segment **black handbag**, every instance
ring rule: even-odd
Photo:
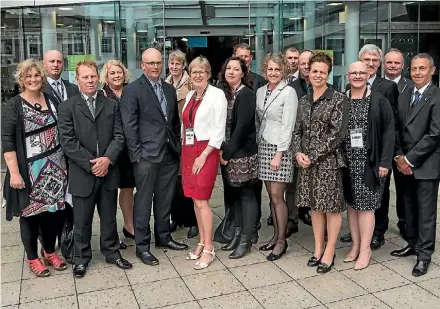
[[[60,250],[61,248],[61,253],[64,258],[68,263],[73,264],[74,262],[74,231],[73,220],[70,218],[68,218],[65,223],[62,230],[61,239]]]

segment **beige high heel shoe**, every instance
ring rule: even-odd
[[[203,251],[199,254],[198,255],[196,254],[192,251],[188,253],[186,257],[186,260],[196,260],[200,258],[201,254]],[[197,244],[198,248],[199,246],[204,247],[204,244],[200,243]],[[196,249],[194,251],[198,249],[196,247]]]
[[[203,250],[202,253],[207,253],[211,255],[211,259],[207,262],[200,262],[200,260],[197,261],[194,267],[195,270],[199,270],[207,268],[214,260],[215,258],[215,254],[214,249],[213,247],[212,251],[207,250]]]

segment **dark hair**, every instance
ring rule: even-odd
[[[242,43],[235,45],[233,49],[233,54],[235,55],[238,49],[242,49],[249,50],[251,55],[252,55],[252,50],[251,50],[249,45],[245,43]]]
[[[318,52],[311,57],[309,61],[309,66],[310,68],[313,63],[319,63],[317,62],[324,63],[328,66],[328,74],[330,74],[332,70],[332,59],[326,53],[322,52]]]
[[[285,53],[288,51],[292,52],[296,52],[300,53],[299,49],[293,45],[289,45],[291,46],[287,46],[284,50],[284,54]]]
[[[250,74],[249,76],[249,71],[247,67],[245,62],[241,58],[234,56],[230,56],[224,63],[220,72],[218,76],[219,80],[219,83],[225,91],[226,96],[228,100],[232,98],[233,94],[232,92],[233,90],[230,86],[226,80],[225,75],[226,68],[230,61],[239,61],[240,66],[243,73],[243,77],[241,79],[241,83],[245,86],[251,89],[252,89],[252,82]]]

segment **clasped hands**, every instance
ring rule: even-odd
[[[311,165],[311,161],[307,155],[303,153],[297,153],[296,156],[296,160],[301,168],[307,168]]]
[[[108,172],[108,168],[110,164],[111,163],[109,158],[105,157],[101,157],[94,159],[90,160],[90,164],[91,162],[93,165],[91,169],[91,171],[94,175],[98,177],[102,177],[106,176]]]
[[[412,175],[413,173],[413,172],[410,165],[408,164],[403,155],[398,155],[395,160],[397,165],[398,170],[405,175]]]

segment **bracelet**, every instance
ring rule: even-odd
[[[206,156],[210,155],[207,153],[209,152],[204,151],[201,153]]]

